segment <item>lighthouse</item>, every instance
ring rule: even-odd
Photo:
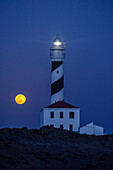
[[[50,51],[51,67],[51,90],[50,101],[50,105],[47,106],[40,110],[40,127],[48,125],[54,126],[56,128],[62,128],[73,131],[78,131],[80,124],[80,108],[64,101],[64,79],[63,64],[65,57],[65,46],[63,42],[61,40],[58,35],[57,35],[50,47]]]
[[[61,40],[58,35],[57,35],[50,47],[51,69],[51,95],[50,100],[51,98],[50,105],[49,105],[40,110],[40,127],[50,125],[56,128],[60,128],[65,129],[72,131],[79,132],[82,134],[86,133],[87,134],[103,135],[104,133],[104,128],[93,124],[93,122],[90,123],[85,125],[82,127],[80,127],[80,108],[76,106],[71,104],[64,101],[64,79],[63,64],[65,57],[65,46],[63,42]]]
[[[59,37],[58,34],[57,35],[53,43],[51,44],[50,49],[51,66],[51,94],[50,103],[52,104],[59,101],[64,101],[64,76],[63,67],[63,63],[65,56],[65,46],[64,44]]]

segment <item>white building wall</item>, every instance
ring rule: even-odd
[[[94,125],[94,134],[97,135],[104,135],[104,128],[96,125]]]
[[[81,127],[80,130],[80,134],[89,134],[89,135],[93,134],[93,127],[87,126],[83,126],[85,127]]]
[[[86,126],[80,127],[80,134],[86,134],[93,135],[91,134],[98,135],[103,135],[104,133],[104,128],[93,124],[93,122],[91,123],[84,125]]]
[[[55,108],[51,109],[53,108],[44,108],[43,110],[43,114],[41,111],[41,113],[39,113],[44,115],[44,118],[42,115],[43,119],[43,124],[42,122],[41,126],[50,125],[54,125],[54,127],[59,128],[61,124],[63,125],[64,129],[70,130],[69,129],[69,125],[72,124],[73,126],[73,131],[78,131],[78,129],[80,125],[80,108]],[[74,112],[74,118],[69,118],[69,112]],[[54,112],[54,118],[50,118],[50,112]],[[63,118],[60,118],[60,112],[63,112]]]

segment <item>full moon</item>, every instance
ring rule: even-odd
[[[26,101],[26,97],[22,94],[18,94],[15,98],[16,103],[19,104],[24,104]]]

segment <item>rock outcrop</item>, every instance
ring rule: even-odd
[[[25,169],[39,170],[43,169],[48,170],[71,170],[84,169],[101,170],[99,169],[106,170],[113,170],[113,134],[111,135],[98,136],[92,135],[85,135],[87,134],[82,135],[77,133],[65,130],[54,128],[50,126],[45,126],[38,130],[36,129],[27,129],[26,127],[22,128],[8,128],[0,129],[0,169],[8,170],[21,170]]]

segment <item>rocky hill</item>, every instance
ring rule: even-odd
[[[47,170],[70,170],[85,169],[98,170],[102,169],[111,170],[113,169],[113,135],[97,136],[91,135],[81,135],[70,131],[59,129],[54,128],[50,126],[46,126],[38,130],[36,129],[28,129],[24,127],[20,129],[18,128],[8,128],[0,129],[0,170],[4,169],[5,170],[28,170],[26,169],[38,170],[42,169]]]

